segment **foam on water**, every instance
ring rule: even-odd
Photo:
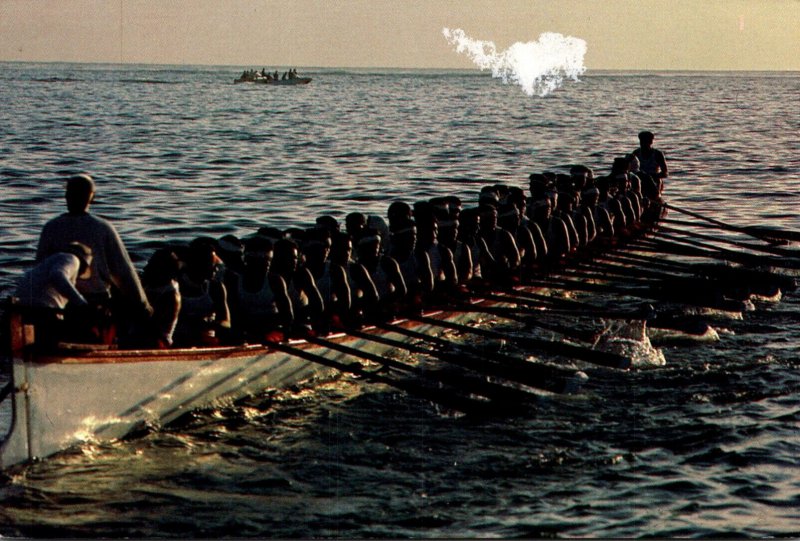
[[[628,321],[614,322],[608,324],[595,343],[595,347],[601,350],[616,353],[631,358],[633,367],[657,366],[665,366],[666,360],[663,351],[653,346],[648,338],[645,319]]]
[[[468,37],[463,30],[444,28],[442,32],[448,42],[455,46],[458,53],[465,54],[482,70],[491,69],[493,77],[499,78],[506,84],[511,83],[518,84],[528,96],[544,96],[561,87],[567,78],[578,82],[578,77],[586,71],[583,60],[587,50],[587,43],[582,39],[551,32],[542,33],[536,41],[515,43],[499,54],[494,42],[478,40]]]

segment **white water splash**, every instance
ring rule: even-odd
[[[656,366],[664,366],[666,361],[663,351],[653,346],[648,338],[646,328],[646,320],[634,320],[633,321],[615,322],[608,325],[596,342],[594,347],[600,350],[615,353],[630,358],[633,367]]]
[[[450,44],[455,46],[458,53],[466,54],[481,70],[491,69],[493,77],[502,79],[505,84],[511,82],[520,85],[525,94],[544,96],[561,87],[567,78],[578,82],[578,77],[586,71],[583,61],[587,48],[586,42],[582,39],[551,32],[542,33],[537,41],[523,43],[517,42],[501,53],[497,52],[494,42],[477,40],[468,37],[463,30],[443,28],[443,34]]]

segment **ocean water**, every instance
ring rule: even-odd
[[[719,343],[663,344],[666,365],[623,373],[584,367],[590,379],[581,395],[543,399],[534,413],[480,418],[454,416],[401,393],[346,377],[314,387],[266,393],[228,408],[194,413],[165,428],[125,441],[74,449],[0,479],[0,535],[39,537],[797,537],[800,528],[800,303],[789,293],[779,305],[763,304],[743,321],[724,323]],[[63,176],[83,170],[94,175],[99,189],[94,212],[112,219],[139,266],[161,242],[232,233],[243,236],[262,226],[307,225],[324,212],[342,219],[349,211],[384,214],[389,202],[455,193],[470,202],[483,184],[502,182],[526,187],[528,174],[584,162],[604,174],[615,157],[635,149],[638,130],[652,129],[672,168],[666,195],[672,203],[739,225],[772,225],[800,231],[800,110],[800,73],[589,73],[546,98],[532,98],[479,72],[299,70],[315,80],[303,87],[265,87],[231,84],[244,67],[187,67],[0,63],[0,295],[9,295],[18,276],[31,265],[41,225],[63,211]]]

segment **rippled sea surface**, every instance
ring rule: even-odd
[[[581,395],[543,399],[534,413],[480,419],[443,414],[429,403],[345,377],[314,388],[265,393],[229,408],[195,413],[164,429],[129,440],[71,450],[0,480],[0,536],[192,537],[727,537],[800,536],[800,302],[789,294],[780,305],[766,306],[730,328],[716,344],[665,345],[666,366],[622,373],[586,368],[590,380]],[[800,178],[800,74],[593,73],[545,98],[532,98],[483,74],[469,72],[309,70],[310,86],[274,88],[231,84],[242,68],[41,64],[0,64],[0,294],[5,295],[32,261],[41,225],[63,210],[63,175],[84,171],[94,174],[99,190],[94,212],[113,220],[139,266],[162,241],[230,233],[245,235],[264,225],[305,225],[324,212],[342,218],[350,211],[384,214],[389,202],[456,193],[469,202],[482,184],[502,182],[526,187],[527,174],[583,162],[605,173],[614,157],[636,148],[638,130],[652,129],[672,168],[667,194],[671,202],[738,225],[773,225],[799,230]],[[8,411],[0,411],[0,426],[8,423]]]

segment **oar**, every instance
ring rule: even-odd
[[[800,268],[800,261],[776,257],[757,255],[723,249],[709,250],[660,239],[643,239],[629,245],[628,249],[652,253],[680,255],[690,257],[697,257],[727,261],[749,266],[760,267],[765,266],[796,269]]]
[[[427,370],[421,367],[411,365],[383,356],[358,349],[330,340],[317,337],[306,337],[308,342],[353,356],[362,358],[395,369],[405,371],[425,380],[455,387],[459,390],[485,397],[491,400],[493,405],[499,402],[507,405],[512,402],[516,403],[530,401],[538,396],[527,391],[475,378],[463,373],[459,373]],[[374,342],[384,342],[371,338],[367,339]],[[403,349],[407,349],[408,344],[404,344]],[[416,351],[420,353],[428,353],[424,351]]]
[[[697,241],[692,242],[690,239],[681,239],[679,235],[684,235],[696,239],[701,239],[706,241],[731,244],[736,247],[752,251],[765,253],[782,258],[792,258],[796,260],[800,260],[800,251],[787,249],[769,245],[762,246],[750,243],[722,239],[709,235],[678,230],[669,227],[665,227],[660,231],[659,236],[667,239],[685,243],[704,249],[719,250],[728,250],[719,246]],[[760,257],[755,254],[747,254],[753,257]]]
[[[616,294],[643,299],[671,302],[735,312],[740,312],[747,309],[747,304],[743,301],[721,298],[717,298],[713,290],[707,291],[700,289],[687,290],[675,289],[667,291],[662,286],[654,287],[624,287],[615,285],[587,282],[576,280],[561,280],[557,281],[545,281],[529,282],[529,284],[541,287],[556,288]]]
[[[586,378],[581,378],[575,370],[533,363],[520,359],[499,354],[490,359],[476,349],[460,348],[466,355],[446,350],[437,350],[392,339],[384,335],[377,335],[353,329],[347,329],[346,334],[363,339],[430,356],[445,362],[466,368],[479,374],[497,377],[513,382],[555,393],[575,393]],[[445,342],[451,351],[454,344],[441,338],[404,328],[401,324],[377,324],[378,328],[425,342],[440,345]]]
[[[721,295],[733,300],[744,301],[749,299],[753,289],[751,285],[738,282],[721,281],[709,276],[682,276],[671,274],[653,273],[651,277],[658,279],[641,279],[637,276],[640,271],[615,267],[614,270],[598,270],[587,272],[582,269],[568,270],[561,271],[561,275],[582,280],[599,280],[613,287],[622,287],[627,288],[632,286],[650,288],[651,293],[658,295],[660,292],[671,297],[677,293],[678,296],[685,295],[689,292],[693,295],[698,294],[697,298],[715,301]]]
[[[470,326],[424,316],[414,316],[409,318],[426,324],[470,333],[494,339],[510,340],[518,343],[528,349],[576,359],[586,362],[612,368],[626,369],[631,367],[631,359],[623,356],[608,352],[590,349],[561,342],[555,342],[527,336],[513,336],[493,330]]]
[[[793,291],[797,289],[797,281],[794,277],[770,271],[730,266],[711,263],[685,264],[681,267],[677,267],[673,271],[694,276],[679,276],[675,274],[648,270],[623,264],[613,264],[596,261],[583,263],[581,267],[599,268],[606,274],[626,276],[637,278],[641,275],[671,281],[676,285],[675,280],[682,280],[686,286],[693,287],[717,284],[726,292],[740,299],[744,300],[738,292],[746,291],[750,293],[771,297],[781,291]],[[698,276],[703,279],[711,280],[714,284],[695,282]]]
[[[742,233],[764,240],[777,240],[800,241],[800,232],[789,231],[781,229],[763,226],[744,226],[746,227],[732,225],[703,215],[689,210],[678,207],[670,203],[666,204],[667,208],[674,210],[680,213],[688,215],[714,224],[721,228]]]
[[[783,248],[771,244],[763,245],[710,235],[683,229],[679,229],[664,225],[659,228],[659,231],[680,234],[713,242],[728,244],[749,250],[762,252],[789,257],[800,257],[800,251],[791,249]],[[669,220],[669,223],[680,225],[697,225],[708,226],[708,224],[694,224],[681,220]]]
[[[453,308],[458,311],[481,313],[492,315],[521,323],[529,327],[535,327],[560,334],[568,338],[584,342],[594,343],[597,339],[598,333],[591,331],[583,331],[571,328],[567,328],[557,325],[537,320],[535,316],[521,314],[519,310],[509,307],[477,305],[461,304],[454,304]]]
[[[285,343],[269,343],[270,348],[343,372],[357,375],[374,382],[385,384],[416,396],[455,410],[470,414],[486,414],[488,402],[452,393],[444,392],[443,390],[421,385],[414,381],[395,379],[369,370],[363,365],[357,362],[345,363],[334,360]]]

